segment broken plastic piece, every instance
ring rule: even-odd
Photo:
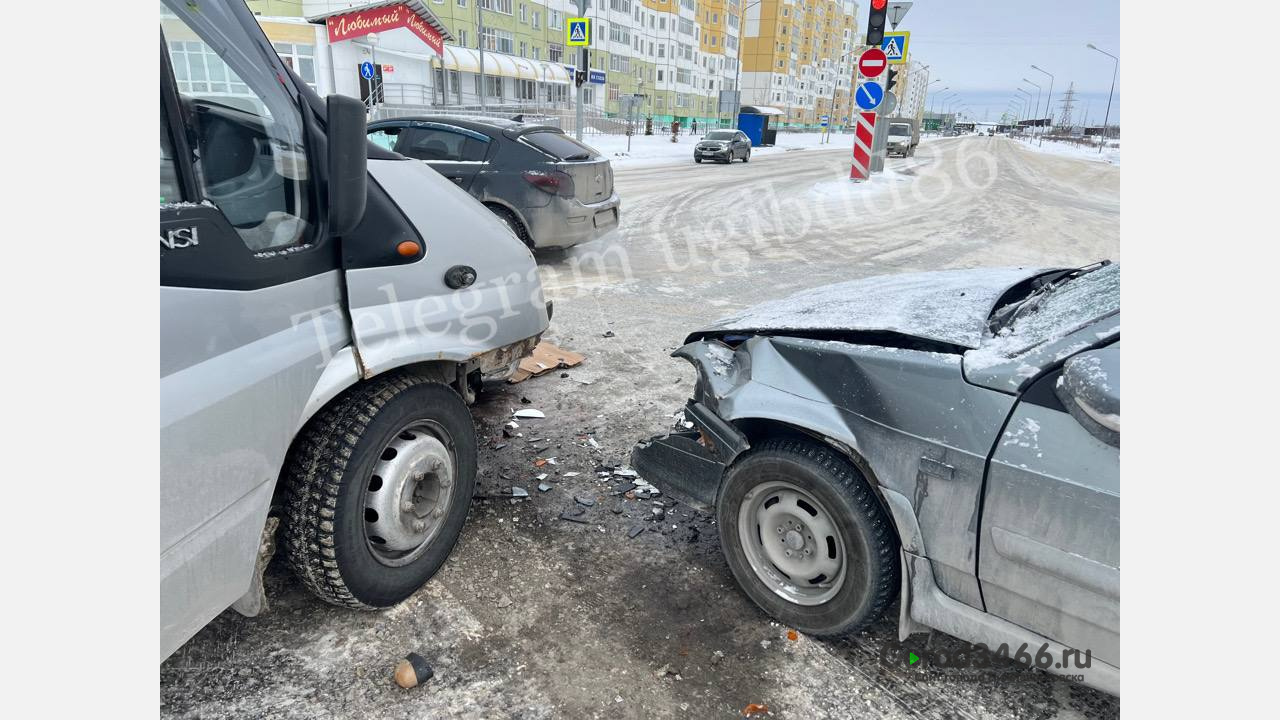
[[[513,416],[520,419],[541,419],[546,417],[542,411],[530,408],[525,408],[515,412]]]
[[[768,706],[763,704],[749,703],[743,711],[743,715],[747,717],[751,717],[755,715],[768,713]]]
[[[424,683],[434,676],[433,668],[423,657],[411,651],[406,657],[397,664],[394,674],[395,681],[401,688],[409,689]]]

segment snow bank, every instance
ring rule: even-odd
[[[1070,143],[1049,140],[1045,140],[1042,147],[1039,140],[1035,138],[1032,142],[1020,141],[1018,146],[1037,152],[1098,162],[1104,162],[1115,165],[1120,165],[1120,149],[1116,147],[1105,148],[1100,154],[1096,146],[1078,145]]]
[[[693,148],[703,135],[688,135],[686,129],[675,144],[670,141],[670,134],[638,135],[632,136],[629,153],[626,135],[586,135],[583,141],[610,159],[615,168],[643,167],[693,162]],[[829,144],[822,144],[822,133],[778,133],[776,146],[752,148],[752,158],[810,149],[846,150],[852,151],[853,134],[832,134]]]

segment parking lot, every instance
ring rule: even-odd
[[[481,443],[477,494],[463,536],[443,570],[410,600],[387,612],[359,613],[322,604],[295,583],[279,557],[267,573],[271,612],[251,620],[227,611],[161,665],[162,713],[167,717],[277,717],[704,718],[741,716],[747,704],[767,705],[770,718],[1111,718],[1119,715],[1119,700],[1040,672],[1009,666],[981,672],[886,663],[881,654],[896,643],[896,607],[870,631],[838,643],[787,634],[739,592],[718,548],[712,517],[666,498],[633,499],[617,494],[632,478],[616,474],[635,442],[666,430],[693,386],[693,369],[670,355],[689,331],[732,311],[807,287],[884,273],[997,265],[1069,266],[1104,258],[1119,260],[1119,167],[1031,151],[1002,136],[929,139],[913,158],[888,160],[888,172],[866,186],[848,183],[848,142],[761,157],[748,164],[619,168],[615,183],[622,200],[622,226],[603,240],[539,257],[545,291],[556,309],[546,340],[587,356],[582,365],[483,393],[474,409]],[[402,690],[390,681],[394,664],[411,650],[430,660],[437,676],[421,688]],[[546,414],[503,432],[513,410],[535,408]],[[528,491],[528,499],[510,499],[513,486]]]

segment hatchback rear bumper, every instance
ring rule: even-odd
[[[586,205],[574,198],[554,197],[550,203],[544,207],[524,209],[525,219],[535,248],[561,248],[568,247],[595,239],[617,228],[620,220],[620,197],[615,191],[606,201]]]

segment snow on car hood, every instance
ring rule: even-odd
[[[793,331],[888,331],[969,348],[978,348],[990,313],[1001,296],[1014,285],[1051,270],[1032,268],[983,268],[977,269],[908,273],[879,276],[824,286],[760,304],[723,319],[691,336],[688,342],[710,334]]]

